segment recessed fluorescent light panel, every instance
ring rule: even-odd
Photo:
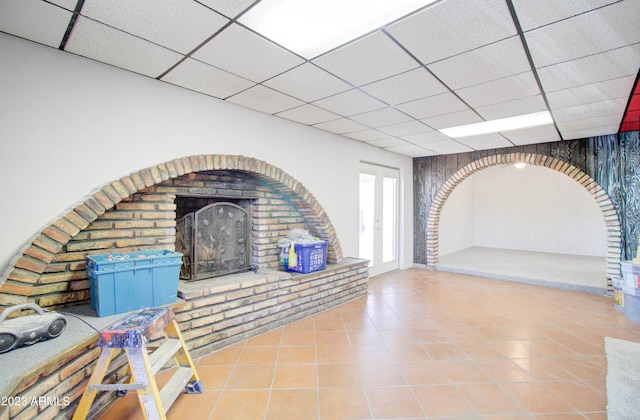
[[[240,18],[239,22],[292,51],[308,59],[312,58],[379,28],[431,3],[436,0],[303,0],[262,0]]]
[[[451,138],[458,138],[484,134],[500,132],[525,128],[543,125],[552,124],[553,122],[551,115],[548,111],[535,113],[495,120],[443,129],[439,131]]]

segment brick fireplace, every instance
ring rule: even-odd
[[[324,210],[311,193],[294,178],[266,162],[242,156],[200,155],[178,159],[136,172],[106,185],[43,230],[16,258],[0,288],[0,306],[7,307],[14,304],[33,302],[45,308],[53,309],[89,303],[89,282],[85,267],[85,256],[108,252],[128,252],[149,249],[175,250],[177,218],[198,208],[223,201],[247,211],[250,216],[247,252],[252,270],[249,277],[243,277],[241,272],[193,282],[194,286],[188,286],[184,280],[180,282],[178,295],[185,303],[176,311],[186,330],[197,329],[184,334],[198,340],[190,344],[204,352],[249,335],[309,315],[366,293],[368,274],[366,261],[344,258],[334,229]],[[324,272],[299,275],[278,270],[280,249],[277,242],[294,228],[307,230],[313,235],[329,243],[327,250],[327,268]]]
[[[5,281],[0,286],[0,305],[5,306],[32,301],[44,307],[54,308],[84,303],[89,297],[87,276],[84,265],[85,255],[117,250],[121,252],[158,248],[174,250],[176,238],[176,198],[203,197],[207,199],[250,200],[251,220],[251,263],[261,269],[277,269],[279,251],[276,241],[293,228],[303,228],[321,239],[329,241],[327,260],[329,264],[340,263],[343,259],[341,248],[333,226],[321,206],[309,191],[293,177],[265,162],[242,156],[201,155],[177,159],[139,171],[105,185],[67,213],[42,230],[15,260],[7,272]]]
[[[177,217],[193,208],[223,200],[246,209],[250,217],[250,261],[255,270],[189,282],[181,281],[178,290],[179,300],[174,309],[182,334],[194,358],[238,341],[279,327],[366,294],[368,283],[368,261],[343,257],[339,241],[328,217],[313,195],[294,178],[266,162],[242,156],[201,155],[181,158],[138,171],[105,185],[41,231],[13,261],[0,288],[0,308],[29,301],[51,309],[87,304],[89,300],[89,282],[85,267],[86,255],[112,251],[125,252],[149,249],[175,250]],[[62,354],[47,354],[47,342],[39,344],[42,354],[42,366],[17,375],[18,380],[2,391],[7,395],[48,395],[71,401],[69,406],[55,409],[65,416],[73,412],[99,354],[96,342],[84,341],[77,343],[65,343],[71,347]],[[279,250],[276,242],[294,228],[301,228],[328,242],[326,270],[304,274],[291,273],[278,270]],[[106,382],[121,380],[126,371],[122,358],[113,361]],[[0,418],[30,417],[34,408],[14,407],[9,411],[0,408]]]

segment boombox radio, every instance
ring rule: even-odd
[[[40,341],[54,338],[59,336],[63,332],[66,327],[67,322],[64,316],[55,312],[44,311],[41,307],[34,303],[27,303],[10,307],[4,310],[0,316],[0,354],[22,346],[32,345]],[[25,309],[33,309],[37,314],[21,316],[7,320],[6,319],[11,312],[24,310]]]

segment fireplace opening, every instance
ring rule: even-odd
[[[252,200],[244,199],[240,200],[223,198],[183,197],[176,197],[176,235],[175,250],[183,254],[183,263],[180,274],[180,278],[187,281],[201,280],[249,270],[252,268],[251,247],[251,210]]]

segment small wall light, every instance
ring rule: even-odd
[[[518,169],[522,169],[527,165],[523,162],[516,162],[514,166]]]

